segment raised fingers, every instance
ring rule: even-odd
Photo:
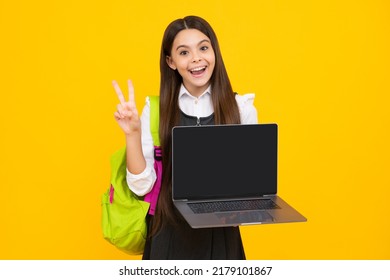
[[[135,107],[136,106],[135,104],[134,89],[132,81],[129,78],[128,82],[129,98],[129,103],[132,104],[130,105]]]
[[[126,102],[122,92],[118,84],[114,79],[112,82],[112,83],[116,93],[119,99],[121,104],[124,104]]]
[[[122,118],[126,117],[127,113],[126,115],[126,110],[122,104],[118,104],[117,107],[117,111],[120,117]]]
[[[122,104],[118,104],[117,107],[117,111],[115,113],[115,117],[119,119],[123,119],[127,117],[131,117],[133,116],[133,112],[128,110],[124,107],[123,108]]]

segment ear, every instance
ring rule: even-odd
[[[176,70],[177,68],[174,62],[170,56],[166,56],[166,61],[168,65],[172,70]]]

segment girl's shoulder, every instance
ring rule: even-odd
[[[157,94],[156,96],[150,95],[149,95],[145,97],[145,101],[143,107],[143,111],[147,110],[145,111],[149,112],[150,111],[151,103],[151,98],[153,98],[157,96],[158,98]]]
[[[145,102],[144,106],[149,106],[150,108],[150,97],[148,96],[145,97]]]
[[[236,94],[236,100],[240,113],[241,123],[244,124],[253,124],[258,123],[257,113],[257,109],[255,108],[254,103],[255,94],[253,93],[247,93],[249,94],[244,94],[242,95]]]
[[[255,94],[253,93],[248,93],[246,94],[237,94],[235,95],[236,101],[238,105],[240,108],[248,106],[253,106],[254,102]]]

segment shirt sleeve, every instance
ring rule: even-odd
[[[241,121],[241,124],[257,124],[258,122],[257,111],[254,105],[254,101],[255,95],[254,93],[247,93],[249,94],[240,95],[236,94],[236,100],[239,108]]]
[[[139,196],[142,196],[150,192],[156,180],[156,173],[154,167],[154,148],[153,141],[150,129],[150,102],[148,96],[146,99],[146,103],[144,107],[140,118],[141,124],[141,140],[143,153],[146,161],[146,167],[142,173],[138,174],[132,174],[127,170],[126,178],[128,186],[132,192]]]

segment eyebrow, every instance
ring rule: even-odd
[[[207,42],[211,44],[211,43],[208,39],[204,39],[202,40],[197,44],[198,46],[205,42]],[[175,49],[178,50],[178,49],[183,47],[184,48],[188,48],[188,46],[186,45],[180,45]]]

